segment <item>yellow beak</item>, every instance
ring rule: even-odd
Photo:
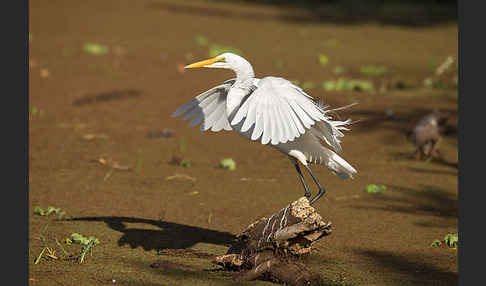
[[[188,65],[184,67],[185,69],[190,68],[196,68],[203,67],[209,65],[210,65],[216,62],[225,59],[221,57],[217,57],[215,58],[209,59],[201,61]]]

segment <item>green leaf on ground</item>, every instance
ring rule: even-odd
[[[323,54],[319,54],[318,58],[319,60],[319,64],[322,66],[328,65],[326,64],[330,61],[329,60],[327,56]]]
[[[83,45],[83,51],[89,54],[96,55],[96,56],[100,55],[104,55],[108,53],[109,52],[109,48],[108,47],[97,43],[88,42]]]
[[[236,164],[234,160],[230,158],[225,158],[220,161],[220,167],[223,168],[231,170],[235,170],[236,168]]]
[[[313,82],[311,81],[304,81],[302,84],[301,88],[305,90],[312,89],[315,87],[315,86]]]
[[[362,66],[360,69],[361,74],[368,76],[371,76],[376,77],[381,76],[387,73],[387,68],[384,66],[368,65],[364,65],[366,66]]]
[[[385,191],[386,190],[386,186],[384,185],[369,184],[366,188],[365,191],[368,193],[380,193]]]
[[[375,88],[373,82],[364,80],[359,80],[340,78],[335,81],[324,81],[321,86],[324,90],[329,91],[356,91],[371,92],[375,91]]]
[[[458,233],[448,233],[444,238],[444,240],[447,246],[449,246],[451,248],[457,248],[458,246]]]

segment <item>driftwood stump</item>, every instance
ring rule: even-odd
[[[212,262],[222,266],[226,269],[238,271],[233,278],[238,281],[244,281],[260,279],[291,285],[308,285],[320,282],[320,276],[309,269],[303,262],[302,257],[311,253],[312,244],[331,233],[331,223],[323,221],[321,217],[309,203],[308,198],[302,197],[274,214],[268,218],[264,217],[251,224],[237,236],[237,242],[231,246],[226,255],[218,256]]]

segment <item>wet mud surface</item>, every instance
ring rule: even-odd
[[[323,217],[332,222],[332,234],[318,242],[307,264],[324,278],[326,285],[457,285],[457,251],[446,247],[432,247],[430,243],[458,230],[457,184],[457,88],[453,86],[428,88],[422,83],[447,56],[457,56],[457,24],[451,23],[421,27],[370,23],[334,24],[330,21],[288,21],[283,17],[271,16],[289,14],[289,8],[196,1],[89,1],[30,1],[30,54],[29,271],[29,285],[234,285],[230,275],[210,263],[210,258],[226,252],[235,235],[259,217],[271,214],[303,195],[303,189],[293,166],[282,154],[257,142],[249,142],[231,132],[203,132],[178,118],[170,118],[171,113],[200,93],[232,77],[232,72],[221,70],[182,70],[184,65],[209,57],[210,43],[234,47],[253,64],[257,77],[272,75],[308,83],[306,92],[336,108],[358,101],[352,108],[338,111],[339,116],[357,121],[342,139],[343,157],[359,171],[353,180],[342,181],[322,166],[311,166],[328,192],[314,206]],[[449,113],[448,128],[438,144],[444,160],[420,161],[409,156],[415,149],[406,135],[422,117],[436,109]],[[325,80],[335,80],[340,77],[367,79],[375,84],[377,92],[357,91],[325,91],[320,85]],[[96,237],[100,241],[86,256],[82,265],[70,258],[80,255],[80,245],[68,245],[64,242],[73,232]],[[269,15],[265,20],[254,21],[249,17],[224,17],[203,12],[214,7],[219,12],[229,8],[236,15]],[[55,206],[66,212],[63,218],[33,214],[36,206]],[[384,65],[388,73],[379,77],[370,77],[359,73],[362,65]],[[85,42],[95,42],[109,47],[109,53],[95,56],[82,50]],[[45,245],[42,235],[58,259],[43,256],[38,263],[33,263]],[[232,158],[238,166],[233,172],[218,167],[222,158]],[[386,191],[372,195],[364,191],[369,184],[384,184]],[[329,60],[325,66],[319,64],[318,54],[325,54]],[[273,285],[269,282],[252,281],[240,285]],[[201,34],[210,42],[205,44],[195,40]],[[190,13],[183,7],[176,10],[177,5],[192,5]],[[73,256],[65,255],[56,240]],[[305,174],[310,187],[312,179]]]

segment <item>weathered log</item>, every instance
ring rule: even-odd
[[[273,281],[293,285],[307,285],[312,282],[320,279],[319,275],[311,271],[303,262],[302,257],[310,253],[313,245],[316,241],[331,233],[331,223],[323,221],[321,217],[309,203],[308,198],[302,197],[274,214],[268,218],[264,217],[251,224],[237,236],[237,242],[231,246],[226,255],[219,256],[214,259],[213,263],[220,265],[226,269],[240,271],[234,276],[234,280],[243,281],[258,279]]]

